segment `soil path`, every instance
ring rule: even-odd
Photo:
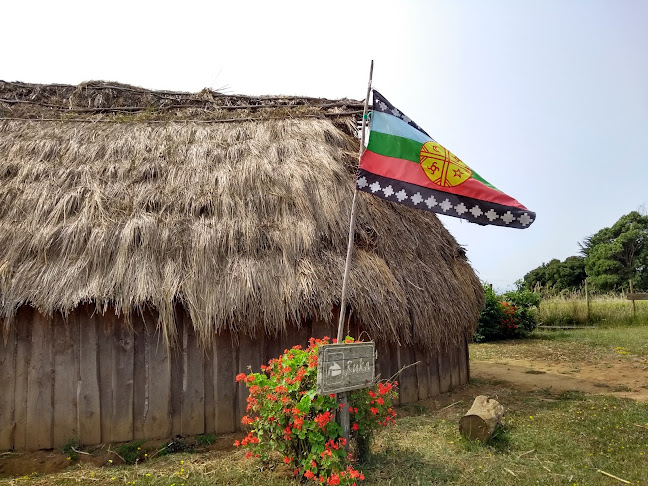
[[[471,377],[489,380],[499,380],[512,383],[525,389],[547,389],[558,393],[573,390],[593,394],[600,394],[611,395],[628,398],[643,402],[648,402],[648,365],[644,360],[630,361],[620,360],[614,363],[588,364],[580,364],[576,366],[567,364],[515,359],[492,361],[470,361],[470,368]]]

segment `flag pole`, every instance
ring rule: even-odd
[[[344,325],[346,310],[346,298],[348,282],[348,277],[350,268],[353,246],[356,222],[356,214],[358,190],[354,182],[354,194],[352,202],[346,260],[344,272],[341,299],[341,303],[338,327],[337,338],[338,343],[342,343],[344,336]],[[359,161],[365,149],[365,137],[368,106],[372,83],[373,65],[373,60],[371,61],[367,93],[364,104],[361,134],[361,142],[359,152]]]
[[[356,222],[356,214],[358,190],[354,181],[354,194],[352,202],[350,220],[348,243],[346,259],[343,280],[340,311],[337,336],[337,342],[342,344],[344,336],[344,326],[346,310],[346,298],[348,279],[353,247]],[[348,400],[348,392],[342,392],[337,396],[340,407],[340,423],[342,430],[342,435],[346,441],[345,448],[348,452],[349,447],[350,431],[350,418]],[[368,102],[371,90],[373,69],[373,59],[370,68],[369,78],[363,113],[361,135],[361,140],[359,152],[359,161],[365,149],[365,137]]]

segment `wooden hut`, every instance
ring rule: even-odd
[[[148,90],[116,83],[90,82],[75,86],[0,82],[0,359],[0,449],[39,449],[57,447],[73,437],[85,445],[181,435],[234,432],[244,409],[246,390],[235,383],[234,376],[277,356],[284,348],[335,332],[359,142],[356,134],[362,108],[360,101],[292,97],[227,96],[207,89],[195,94]],[[467,341],[475,327],[483,293],[463,250],[434,215],[360,194],[355,252],[350,277],[348,333],[377,341],[379,373],[385,378],[418,360],[401,374],[401,402],[411,402],[441,393],[468,381]]]

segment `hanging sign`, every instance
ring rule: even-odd
[[[357,343],[329,344],[320,346],[318,352],[317,394],[329,394],[369,387],[373,383],[375,375],[375,342],[370,342]]]

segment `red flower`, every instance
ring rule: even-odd
[[[377,415],[379,412],[379,410],[377,408],[373,407],[371,407],[370,410],[373,415]]]
[[[355,479],[355,478],[359,478],[360,475],[359,471],[355,470],[350,467],[348,468],[349,474],[350,476]]]
[[[324,429],[331,418],[331,413],[328,411],[325,412],[316,416],[313,420],[317,423],[320,428]]]
[[[285,456],[284,458],[283,456],[283,461],[285,464],[289,464],[292,460],[292,458],[287,456]]]
[[[304,475],[307,479],[311,479],[314,478],[315,475],[309,470],[307,470],[304,474]]]
[[[246,379],[246,375],[244,373],[240,373],[236,375],[236,381],[238,382],[242,381]]]
[[[357,423],[353,423],[352,428],[352,430],[356,431],[359,430],[359,425]]]
[[[245,381],[246,383],[250,383],[254,382],[255,378],[255,376],[251,374],[245,378]]]
[[[340,479],[338,474],[336,473],[332,473],[328,480],[328,484],[331,485],[339,485],[340,483]]]
[[[234,446],[236,447],[239,447],[241,445],[239,440],[237,440],[234,442]]]

